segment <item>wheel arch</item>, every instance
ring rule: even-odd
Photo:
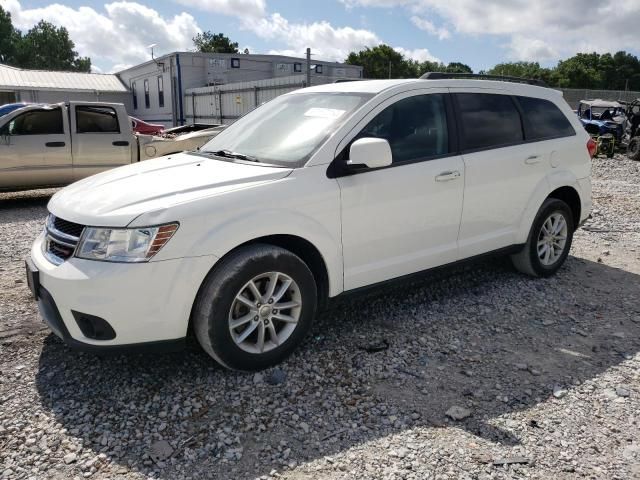
[[[574,219],[574,228],[576,228],[580,221],[581,213],[581,200],[578,192],[573,186],[563,186],[552,191],[546,198],[553,198],[564,201],[570,208]]]
[[[323,308],[326,304],[331,292],[330,285],[329,270],[326,261],[319,249],[310,241],[300,236],[291,234],[270,234],[253,238],[243,242],[228,250],[225,254],[218,258],[216,262],[210,269],[203,279],[193,300],[187,331],[192,333],[193,329],[193,311],[207,277],[215,270],[220,261],[239,249],[248,245],[261,244],[271,245],[286,249],[298,256],[305,262],[311,271],[316,281],[318,300],[318,307]]]
[[[532,224],[542,204],[549,198],[556,198],[563,201],[568,204],[574,216],[575,228],[579,224],[582,213],[583,203],[580,194],[580,189],[579,182],[574,175],[567,171],[561,171],[547,177],[540,182],[531,196],[527,207],[522,216],[515,241],[517,243],[525,243],[528,238]]]
[[[290,234],[273,234],[252,239],[243,243],[227,253],[228,254],[244,246],[255,244],[267,244],[283,248],[291,252],[304,261],[311,271],[316,281],[318,300],[318,305],[323,308],[329,296],[329,275],[326,262],[320,251],[314,244],[302,237]]]

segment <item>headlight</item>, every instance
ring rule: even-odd
[[[175,223],[160,226],[136,228],[100,228],[86,227],[76,250],[76,257],[86,259],[116,262],[144,262],[149,260],[165,245],[177,230],[179,225]]]

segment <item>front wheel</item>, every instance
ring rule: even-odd
[[[196,337],[205,351],[223,366],[237,370],[260,370],[279,362],[291,353],[301,342],[309,329],[315,315],[317,300],[317,292],[315,280],[307,265],[297,256],[283,248],[262,244],[254,244],[240,248],[223,259],[207,277],[198,295],[193,314],[193,324]]]
[[[548,198],[541,207],[534,221],[526,244],[522,251],[511,256],[512,263],[518,271],[536,277],[547,277],[556,273],[565,261],[571,246],[574,228],[574,220],[571,210],[567,204],[561,200],[553,198]]]

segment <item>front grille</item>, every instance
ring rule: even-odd
[[[81,236],[84,226],[79,224],[67,221],[58,217],[52,216],[53,220],[53,226],[59,231],[71,236],[78,238]]]
[[[58,218],[51,214],[47,219],[45,230],[46,234],[44,249],[45,256],[54,264],[59,265],[72,256],[78,243],[83,230],[84,226]]]

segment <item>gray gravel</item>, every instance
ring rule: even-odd
[[[368,479],[640,478],[640,164],[620,157],[594,160],[594,219],[576,235],[571,258],[556,277],[539,281],[516,274],[505,260],[494,260],[339,303],[321,316],[306,344],[280,367],[254,375],[222,371],[193,344],[184,353],[157,356],[98,357],[71,351],[41,325],[24,281],[22,260],[44,220],[49,191],[0,195],[0,478],[191,479],[211,478]]]

